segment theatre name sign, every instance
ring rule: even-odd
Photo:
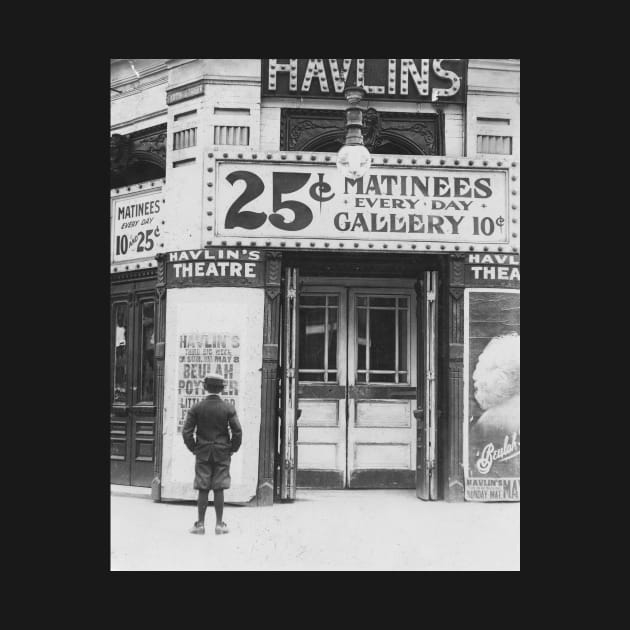
[[[206,229],[212,246],[269,247],[370,250],[388,249],[434,251],[517,252],[519,247],[519,225],[518,163],[510,160],[472,160],[467,158],[374,156],[373,164],[364,177],[356,180],[345,179],[336,167],[334,154],[306,154],[284,152],[255,154],[208,154],[210,165],[206,170],[208,189],[215,193],[206,197]]]
[[[262,59],[262,96],[330,98],[344,98],[344,87],[357,85],[365,88],[367,100],[380,99],[407,100],[418,102],[431,102],[442,101],[454,103],[465,103],[467,90],[467,59],[292,59]]]

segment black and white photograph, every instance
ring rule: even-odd
[[[110,59],[109,434],[110,571],[520,571],[520,59],[237,59]]]

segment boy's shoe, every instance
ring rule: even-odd
[[[197,522],[195,522],[194,525],[189,531],[192,534],[205,534],[205,528],[204,524]]]
[[[215,534],[219,535],[222,534],[226,534],[230,531],[229,530],[225,522],[223,522],[215,526]]]

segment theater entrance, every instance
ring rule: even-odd
[[[430,498],[430,466],[434,466],[434,439],[430,439],[434,430],[435,390],[432,382],[427,389],[424,377],[428,374],[433,379],[434,344],[428,348],[424,323],[435,322],[434,292],[423,290],[425,281],[411,278],[322,278],[305,276],[298,278],[296,269],[288,269],[287,276],[285,331],[284,428],[284,462],[287,474],[283,476],[285,498],[291,498],[292,486],[311,488],[418,488],[420,498]],[[428,293],[434,310],[419,317],[418,310],[424,309]],[[436,272],[426,272],[426,277],[435,284]],[[294,480],[289,473],[291,456],[293,460]],[[431,409],[428,419],[424,411],[427,401]]]

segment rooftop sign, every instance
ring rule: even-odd
[[[466,101],[467,83],[467,59],[262,59],[262,96],[291,96],[323,98],[344,98],[343,91],[346,86],[357,85],[365,89],[367,99],[411,100],[417,102],[431,102],[442,101],[462,104]]]
[[[519,244],[518,164],[510,160],[487,160],[433,156],[373,156],[373,165],[361,180],[344,179],[335,166],[335,154],[282,153],[208,154],[206,168],[207,182],[204,218],[208,246],[275,247],[317,249],[457,251],[478,252],[517,252]]]

